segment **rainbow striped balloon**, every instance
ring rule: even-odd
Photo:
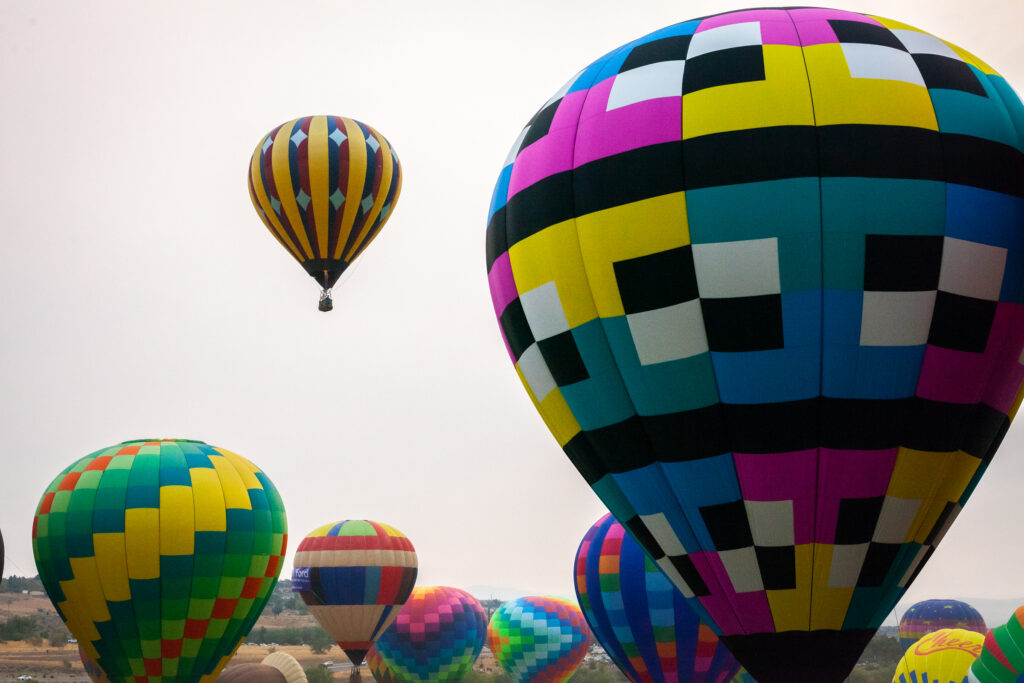
[[[670,682],[723,683],[731,681],[741,666],[709,627],[691,608],[684,597],[618,522],[608,513],[588,530],[576,555],[575,587],[583,613],[595,636],[612,659],[633,683],[666,683]]]
[[[417,559],[414,547],[408,538],[394,527],[368,520],[346,520],[321,526],[308,534],[299,544],[294,561],[292,591],[298,592],[316,619],[346,653],[354,665],[359,666],[376,639],[392,622],[412,591],[417,576]]]
[[[483,646],[487,633],[487,617],[480,603],[470,594],[457,588],[438,586],[416,588],[392,624],[380,637],[375,646],[389,669],[398,680],[423,682],[438,681],[460,681],[471,669]]]
[[[514,680],[535,683],[560,683],[572,676],[586,654],[590,644],[590,631],[578,606],[561,598],[542,596],[529,596],[506,602],[493,614],[488,626],[488,644],[497,662]]]
[[[86,656],[96,662],[111,681],[209,682],[214,681],[263,609],[275,585],[287,544],[285,512],[279,494],[266,475],[249,461],[229,451],[194,440],[136,440],[102,449],[75,462],[54,479],[41,499],[33,524],[33,546],[38,572],[49,597]]]

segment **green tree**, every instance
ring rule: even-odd
[[[324,654],[330,650],[334,643],[330,636],[322,629],[316,629],[311,635],[308,641],[311,651],[315,654]]]
[[[325,666],[321,664],[305,670],[308,683],[331,683],[333,680],[333,676]]]

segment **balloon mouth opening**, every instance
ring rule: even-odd
[[[164,442],[181,443],[188,443],[205,444],[204,441],[194,439],[178,438],[142,438],[140,439],[133,439],[120,442],[120,445],[143,443],[160,443]]]

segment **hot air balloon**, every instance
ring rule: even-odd
[[[904,614],[900,620],[898,630],[900,643],[906,649],[926,635],[942,629],[962,629],[979,633],[983,635],[988,632],[984,619],[977,610],[965,602],[954,600],[932,599],[915,603]]]
[[[1015,683],[1024,677],[1024,606],[1020,606],[1005,624],[997,626],[985,636],[983,648],[975,661],[972,663],[968,680],[972,683]]]
[[[368,520],[346,520],[325,525],[310,532],[299,544],[294,561],[292,590],[299,593],[315,618],[344,651],[355,667],[359,667],[373,643],[393,621],[413,590],[417,572],[417,559],[413,545],[406,536],[391,526]]]
[[[757,683],[750,674],[743,669],[742,668],[736,675],[731,683]]]
[[[962,629],[941,629],[929,633],[911,645],[898,664],[891,683],[920,683],[924,682],[951,683],[966,683],[968,674],[972,664],[981,652],[985,636],[979,633]]]
[[[1024,340],[1024,107],[1003,78],[975,56],[932,35],[888,19],[827,8],[741,10],[674,25],[617,48],[584,69],[542,106],[516,140],[495,188],[486,236],[488,279],[501,334],[528,394],[562,448],[602,501],[709,622],[744,667],[761,683],[840,682],[957,516],[994,454],[1019,404]]]
[[[681,594],[612,516],[608,513],[588,530],[578,550],[576,558],[575,586],[582,612],[595,636],[615,663],[633,683],[728,683],[741,667],[707,624],[701,622]]]
[[[323,288],[319,310],[328,311],[332,309],[331,289],[342,274],[378,234],[390,216],[401,189],[401,166],[391,144],[372,127],[352,119],[336,116],[307,116],[279,125],[261,139],[251,157],[248,179],[251,200],[262,221],[280,243]]]
[[[295,658],[285,652],[277,651],[268,655],[259,663],[246,663],[234,665],[227,667],[218,679],[218,683],[307,683],[307,677],[302,667]]]
[[[471,669],[485,642],[488,620],[480,603],[470,594],[457,588],[437,586],[415,588],[391,625],[375,642],[375,649],[395,678],[402,681],[428,683],[432,681],[461,681]]]
[[[279,494],[267,476],[251,462],[227,450],[192,440],[135,440],[104,448],[76,461],[52,481],[42,498],[33,522],[33,547],[39,576],[52,603],[84,651],[114,683],[147,679],[213,682],[262,611],[276,583],[287,540],[285,512]]]
[[[307,677],[304,670],[299,662],[291,655],[286,652],[280,651],[269,653],[261,662],[261,664],[273,667],[281,672],[285,677],[287,683],[307,683]]]
[[[366,663],[374,679],[378,683],[399,683],[399,679],[392,673],[378,651],[375,643],[366,654]]]
[[[504,603],[491,617],[487,630],[488,645],[497,663],[516,681],[535,683],[560,683],[569,679],[583,660],[590,645],[589,629],[579,608],[575,604],[560,598],[544,596],[527,596]]]

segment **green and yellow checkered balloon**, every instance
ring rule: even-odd
[[[287,544],[286,518],[280,495],[265,474],[249,461],[227,450],[191,440],[137,440],[102,449],[73,463],[51,482],[41,500],[33,524],[33,545],[38,572],[51,601],[83,649],[115,683],[213,682],[258,617],[275,586]]]

